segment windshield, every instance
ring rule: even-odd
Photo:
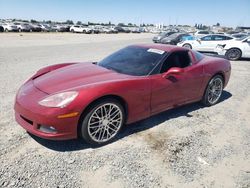
[[[136,76],[144,76],[149,74],[157,64],[166,52],[161,50],[150,48],[145,48],[133,46],[129,46],[114,53],[104,59],[98,63],[98,65],[106,68],[124,74]]]
[[[170,35],[167,37],[172,39],[175,38],[181,34],[182,33],[175,33]]]
[[[164,36],[168,33],[165,32],[163,32],[158,35],[160,36]]]
[[[243,41],[248,38],[250,38],[250,36],[243,36],[240,38],[236,38],[235,40],[239,41]]]

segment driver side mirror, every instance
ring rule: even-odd
[[[249,38],[245,41],[248,43],[250,43],[250,38]]]
[[[170,68],[167,72],[163,73],[163,78],[169,79],[168,78],[173,76],[176,75],[182,74],[184,71],[182,68],[176,67],[172,67],[174,68]]]

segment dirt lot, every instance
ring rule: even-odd
[[[60,142],[48,141],[27,134],[14,120],[13,106],[15,94],[22,83],[40,68],[47,65],[66,62],[97,60],[114,51],[129,44],[151,42],[152,34],[87,35],[67,34],[29,34],[9,33],[0,35],[0,172],[0,187],[113,187],[193,187],[250,187],[250,71],[250,60],[245,60],[232,62],[232,72],[231,79],[223,94],[222,100],[216,106],[205,108],[199,104],[189,105],[168,111],[133,125],[125,126],[117,140],[113,143],[100,148],[92,148],[83,142],[76,140]]]

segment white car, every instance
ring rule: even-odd
[[[204,30],[200,30],[194,33],[194,35],[195,37],[200,38],[209,34],[211,34],[211,32]]]
[[[230,60],[237,60],[243,57],[244,58],[250,58],[250,36],[243,38],[230,41],[231,42],[222,43],[218,44],[215,50],[219,55],[223,55],[227,57]]]
[[[70,31],[74,33],[90,33],[93,31],[91,29],[87,27],[83,27],[79,25],[75,25],[70,27]]]
[[[5,32],[14,31],[18,31],[18,27],[16,25],[9,23],[3,23],[1,24],[4,29]]]
[[[210,34],[212,35],[207,35],[199,39],[195,38],[192,40],[185,40],[178,43],[177,46],[185,47],[191,49],[193,49],[197,51],[206,52],[214,52],[215,49],[218,44],[230,41],[230,40],[234,40],[234,38],[229,36],[222,35]]]

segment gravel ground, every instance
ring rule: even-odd
[[[60,141],[47,141],[28,134],[15,122],[13,110],[14,97],[20,85],[38,69],[47,65],[65,62],[98,60],[115,50],[130,44],[137,43],[151,42],[152,34],[87,35],[67,34],[29,34],[9,33],[0,35],[0,133],[0,187],[126,187],[130,188],[139,187],[202,187],[206,188],[215,187],[234,187],[245,188],[250,187],[250,94],[249,86],[250,80],[250,60],[232,61],[232,72],[231,79],[223,94],[222,101],[213,107],[205,108],[198,103],[189,105],[165,112],[140,122],[131,125],[125,126],[118,138],[115,142],[100,148],[92,148],[80,140]]]

